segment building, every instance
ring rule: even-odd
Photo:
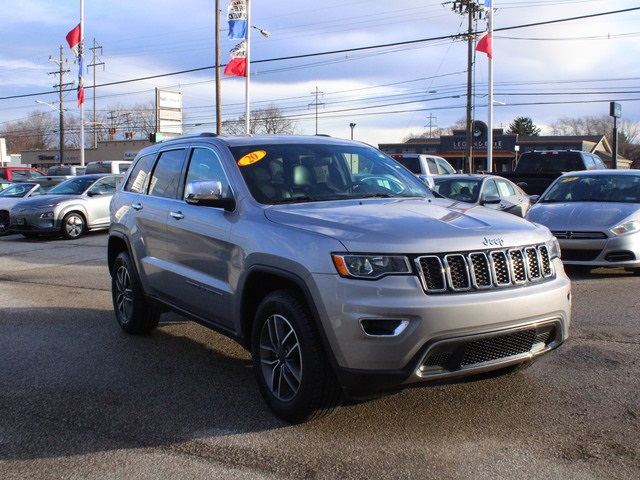
[[[133,160],[139,151],[145,147],[152,144],[148,140],[116,140],[110,141],[98,142],[97,148],[85,148],[85,164],[94,161],[119,160]],[[40,169],[46,172],[49,167],[57,165],[80,165],[80,149],[76,148],[65,148],[63,161],[60,160],[59,150],[55,149],[51,150],[25,150],[21,152],[21,161],[22,165],[32,166]]]
[[[612,149],[605,136],[521,136],[504,133],[504,129],[493,129],[492,171],[499,172],[512,171],[520,154],[533,150],[578,150],[590,152],[599,156],[608,167],[612,167]],[[466,130],[454,130],[451,135],[444,135],[439,138],[413,138],[403,143],[378,144],[379,149],[388,154],[412,153],[438,155],[444,158],[457,170],[465,170],[466,142]],[[487,148],[488,128],[486,124],[475,120],[473,134],[472,157],[473,172],[487,171]],[[630,168],[631,161],[617,155],[617,167],[626,169]]]

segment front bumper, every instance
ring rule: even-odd
[[[59,219],[57,217],[47,218],[41,218],[42,212],[38,211],[36,212],[32,212],[12,213],[10,217],[10,230],[14,232],[23,233],[52,233],[59,232],[61,227]]]
[[[601,239],[566,239],[558,238],[562,253],[562,261],[567,265],[599,267],[617,267],[640,268],[640,233],[626,235]]]
[[[357,281],[326,275],[315,276],[316,284],[324,299],[320,313],[321,321],[327,323],[323,328],[342,383],[346,390],[384,390],[395,386],[474,374],[531,360],[558,347],[568,338],[571,313],[570,281],[563,272],[560,261],[555,259],[556,278],[532,285],[504,289],[431,295],[425,293],[417,277],[387,277],[375,282]]]

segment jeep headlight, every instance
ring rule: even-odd
[[[54,212],[52,211],[47,211],[40,214],[40,218],[45,219],[49,219],[54,218]]]
[[[377,279],[386,275],[403,274],[411,274],[411,268],[408,258],[404,256],[394,255],[338,254],[332,254],[332,259],[337,270],[341,276],[349,278],[372,279]]]
[[[640,231],[640,220],[630,220],[617,225],[609,230],[612,235],[617,236],[626,234],[633,233]]]
[[[549,259],[552,260],[555,258],[561,258],[561,250],[558,242],[556,238],[554,236],[552,239],[548,240],[545,244],[546,247],[549,254]]]

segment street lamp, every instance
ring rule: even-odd
[[[356,125],[356,123],[350,123],[349,125],[351,129],[351,140],[353,140],[354,136],[354,129]]]
[[[255,26],[251,26],[251,28],[258,30],[265,38],[269,38],[271,35],[272,34],[268,31],[264,29],[260,29],[260,28]]]
[[[60,144],[59,148],[60,164],[64,164],[64,109],[59,108],[51,104],[41,100],[35,100],[35,103],[45,105],[54,110],[59,112],[59,140]]]

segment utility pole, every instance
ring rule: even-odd
[[[473,91],[472,87],[473,81],[473,58],[474,54],[473,45],[475,37],[474,30],[474,23],[481,15],[483,10],[479,4],[478,0],[454,0],[452,3],[452,10],[460,15],[468,16],[468,28],[467,39],[468,48],[467,71],[467,96],[466,119],[466,135],[465,168],[472,174],[473,164],[472,153],[473,131],[472,97]]]
[[[432,122],[437,121],[437,117],[433,116],[431,112],[429,114],[428,121],[429,119],[429,124],[427,125],[429,129],[429,138],[432,138],[432,127],[438,127]]]
[[[220,43],[220,0],[215,0],[215,80],[216,84],[215,91],[216,129],[216,135],[222,135],[222,122],[221,89],[220,54],[221,50]]]
[[[96,66],[103,66],[103,72],[104,70],[104,62],[100,61],[97,56],[98,49],[102,55],[102,47],[97,45],[96,39],[94,37],[93,42],[93,47],[89,49],[93,52],[93,59],[92,63],[87,66],[87,70],[89,67],[93,67],[93,147],[97,149],[97,125],[96,102]]]
[[[60,164],[66,163],[64,161],[64,106],[63,102],[64,100],[63,93],[65,88],[73,85],[73,83],[64,83],[64,74],[70,72],[70,70],[63,68],[67,62],[63,58],[63,45],[60,46],[59,60],[54,60],[50,55],[49,60],[55,63],[59,66],[59,70],[54,72],[49,72],[48,75],[59,75],[59,80],[58,84],[53,86],[54,89],[59,89],[59,139],[60,145],[59,150],[60,160]]]
[[[315,106],[315,133],[317,136],[318,132],[318,106],[323,105],[324,105],[324,103],[319,101],[319,96],[324,95],[322,94],[324,93],[319,91],[317,85],[315,91],[310,93],[315,96],[315,98],[314,102],[310,103],[309,106]]]

